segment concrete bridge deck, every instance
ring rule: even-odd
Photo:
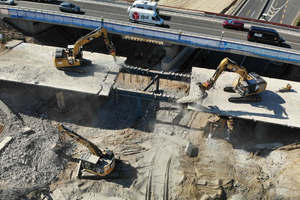
[[[58,70],[54,67],[53,57],[56,47],[44,46],[27,43],[23,43],[17,44],[7,44],[9,48],[0,53],[0,80],[10,81],[41,86],[51,87],[55,88],[80,92],[102,96],[108,96],[119,70],[119,65],[115,63],[112,56],[103,54],[87,52],[83,51],[83,57],[91,61],[92,65],[81,69],[87,71],[83,73],[66,72]],[[125,58],[121,57],[117,57],[117,62],[124,62]]]
[[[208,112],[222,115],[229,116],[277,124],[291,127],[300,128],[300,83],[296,82],[269,78],[265,78],[268,84],[265,92],[261,93],[262,101],[258,103],[230,103],[227,98],[238,94],[224,92],[222,87],[231,85],[233,80],[239,76],[235,73],[229,72],[224,72],[219,78],[214,88],[208,91],[208,96],[203,100],[196,100],[194,104],[190,104],[187,108],[194,110]],[[199,98],[200,92],[199,87],[195,84],[200,81],[203,82],[211,77],[215,71],[201,68],[193,68],[189,96],[184,97],[186,101]],[[278,92],[278,89],[284,87],[287,83],[291,83],[293,90],[290,92],[282,93]]]

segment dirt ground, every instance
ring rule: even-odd
[[[0,143],[7,135],[14,138],[0,153],[0,199],[55,200],[82,199],[82,200],[99,199],[115,200],[166,199],[200,200],[217,199],[245,200],[250,199],[300,199],[300,157],[300,139],[299,130],[256,122],[236,119],[229,119],[205,113],[186,110],[180,106],[165,102],[149,101],[126,97],[104,99],[99,97],[68,92],[64,92],[66,108],[62,113],[57,107],[56,96],[57,90],[0,82],[0,123],[5,127],[0,133]],[[116,170],[120,176],[112,179],[79,179],[75,178],[77,163],[72,159],[88,149],[66,137],[61,137],[56,128],[59,123],[63,123],[79,134],[92,141],[101,149],[107,148],[112,149],[120,161]],[[135,76],[127,77],[120,75],[115,85],[126,88],[143,89],[150,79]],[[163,81],[161,86],[167,94],[185,95],[189,86],[180,82]],[[196,156],[190,157],[185,154],[185,149],[188,142],[193,144]],[[57,144],[62,145],[61,154],[56,154],[51,148]],[[230,129],[229,122],[233,122],[233,130]]]
[[[0,136],[0,140],[9,135],[15,139],[1,152],[1,166],[0,199],[107,199],[112,200],[123,199],[161,199],[167,193],[168,199],[296,199],[300,198],[299,189],[299,145],[300,137],[297,130],[241,120],[233,119],[233,131],[228,131],[227,119],[205,113],[189,111],[171,103],[151,101],[141,101],[141,110],[137,110],[137,99],[121,97],[117,101],[112,97],[106,100],[93,96],[70,93],[65,93],[66,109],[62,114],[57,107],[55,96],[57,91],[49,89],[46,94],[42,89],[26,86],[2,83],[0,97],[2,101],[0,121],[5,127]],[[60,122],[96,144],[101,149],[108,148],[113,150],[115,154],[121,161],[116,169],[119,177],[111,179],[76,179],[76,163],[70,158],[88,150],[83,146],[66,137],[60,138],[55,126]],[[197,157],[190,157],[185,154],[185,148],[188,142],[192,143],[197,150]],[[55,153],[50,149],[54,144],[59,144],[63,147],[61,156]],[[29,127],[33,132],[24,133],[24,127]],[[120,78],[121,84],[125,87],[133,84],[124,84],[124,78]],[[133,82],[135,79],[126,77],[125,80]],[[168,93],[180,92],[172,89]],[[182,95],[186,88],[182,85]]]

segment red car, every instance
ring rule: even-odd
[[[223,27],[226,28],[231,28],[241,30],[245,29],[244,28],[244,23],[240,21],[236,20],[228,19],[229,20],[225,20],[223,23]]]

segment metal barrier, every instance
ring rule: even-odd
[[[113,33],[154,39],[182,45],[228,52],[244,55],[264,58],[282,62],[300,65],[300,51],[283,48],[244,41],[232,40],[225,39],[221,37],[210,36],[208,35],[177,31],[175,30],[164,28],[160,28],[129,23],[121,23],[117,21],[110,20],[99,17],[94,17],[81,15],[69,14],[53,11],[49,12],[44,10],[23,8],[22,7],[0,6],[0,14],[13,18],[29,20],[55,24],[85,28],[90,29],[95,29],[104,26],[109,32]]]

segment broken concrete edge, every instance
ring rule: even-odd
[[[1,141],[0,146],[0,152],[12,141],[13,137],[9,136],[6,137]]]
[[[5,44],[5,48],[10,49],[12,49],[17,46],[21,44],[22,43],[24,42],[21,40],[12,40],[10,41]]]
[[[61,91],[59,92],[63,91],[70,92],[75,92],[81,94],[86,94],[97,95],[97,93],[86,92],[84,91],[79,90],[75,90],[63,88],[55,87],[47,85],[41,85],[37,83],[28,83],[20,82],[12,80],[8,80],[0,79],[0,81],[6,82],[9,83],[13,83],[23,85],[33,86],[42,87],[45,89],[55,89]],[[100,96],[99,94],[98,96]]]

